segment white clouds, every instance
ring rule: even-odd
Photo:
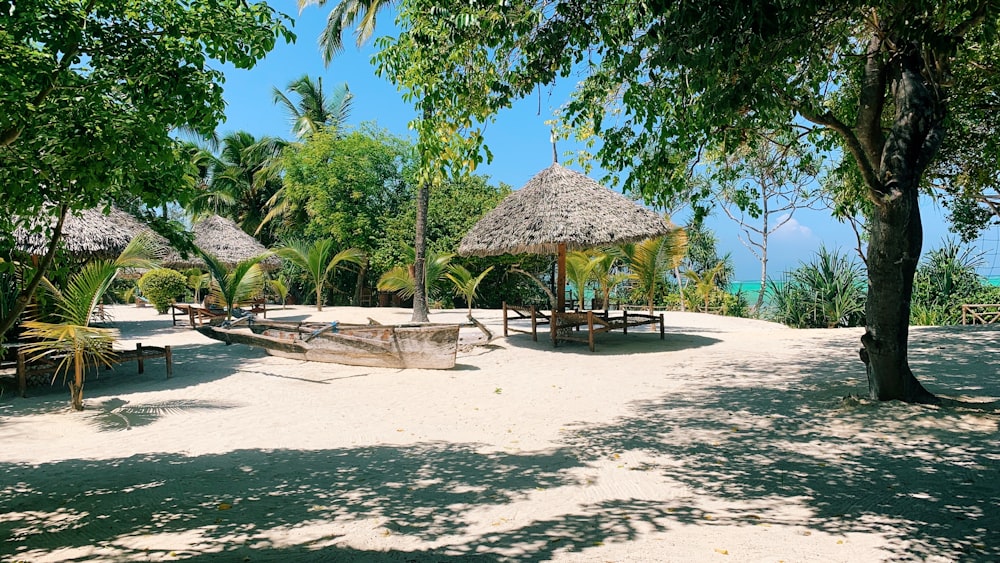
[[[772,237],[789,240],[805,240],[813,238],[813,231],[808,227],[798,222],[795,218],[791,218],[787,213],[777,218],[775,222],[779,224],[784,223],[777,230],[772,233]]]

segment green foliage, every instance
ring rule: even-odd
[[[666,235],[636,243],[629,243],[616,246],[614,251],[627,265],[630,280],[634,283],[637,290],[645,296],[649,313],[652,314],[655,304],[655,295],[672,269],[678,266],[686,253],[687,245],[687,235],[685,229],[677,228]]]
[[[798,328],[826,328],[858,326],[864,322],[865,300],[865,279],[861,266],[847,256],[821,247],[814,260],[792,271],[784,282],[768,281],[770,308],[768,315],[775,321]]]
[[[318,77],[314,83],[308,75],[304,75],[288,84],[287,91],[299,97],[297,104],[275,87],[272,92],[274,103],[284,108],[290,116],[293,134],[301,140],[322,129],[327,128],[335,132],[344,126],[350,113],[353,98],[346,83],[335,89],[332,96],[328,97],[323,93],[322,77]]]
[[[250,68],[274,46],[277,39],[293,40],[288,17],[276,12],[265,2],[248,3],[241,0],[221,0],[210,3],[192,3],[169,0],[128,0],[113,3],[58,0],[47,2],[16,2],[0,1],[4,27],[0,33],[0,136],[0,184],[4,184],[3,212],[28,217],[37,216],[43,207],[64,202],[74,209],[90,208],[117,192],[130,194],[153,206],[183,196],[185,165],[176,158],[177,144],[169,134],[182,126],[208,136],[224,118],[223,73],[217,66],[226,62],[238,68]]]
[[[493,266],[491,266],[476,276],[463,266],[456,264],[448,266],[448,271],[444,276],[454,284],[456,294],[462,296],[467,303],[469,317],[472,313],[473,303],[477,295],[478,288],[483,279],[492,271]]]
[[[403,168],[410,157],[410,147],[406,142],[383,131],[369,127],[341,136],[330,130],[321,130],[311,135],[302,143],[290,146],[283,154],[282,163],[285,173],[283,181],[284,197],[289,209],[287,219],[305,218],[303,225],[286,220],[278,231],[310,238],[331,238],[337,247],[358,249],[371,254],[386,236],[386,222],[399,214],[412,202],[412,190],[404,178]]]
[[[303,270],[308,276],[309,281],[315,291],[317,311],[322,311],[324,287],[329,277],[342,263],[360,265],[365,262],[365,256],[363,252],[355,248],[350,248],[337,252],[334,239],[327,238],[315,240],[311,244],[301,240],[290,241],[274,251],[277,255],[291,262]]]
[[[450,253],[438,253],[432,250],[428,252],[425,270],[425,286],[429,298],[434,301],[440,301],[445,295],[443,282],[447,280],[451,266],[451,262],[455,255]],[[402,299],[410,299],[415,295],[416,285],[411,267],[401,266],[395,266],[379,278],[377,288],[381,291],[389,291],[397,293]],[[408,249],[411,262],[414,256],[413,249]]]
[[[963,247],[953,240],[949,239],[944,241],[942,246],[927,253],[918,268],[914,280],[914,287],[911,308],[911,320],[914,324],[935,325],[958,324],[961,320],[961,304],[966,303],[992,303],[996,301],[981,301],[985,297],[989,297],[990,289],[985,279],[976,272],[984,263],[982,254],[975,254],[971,248]]]
[[[271,254],[266,252],[258,256],[239,262],[231,269],[214,256],[198,248],[198,253],[204,262],[212,278],[211,295],[226,308],[227,319],[231,319],[234,308],[241,303],[249,301],[260,296],[263,290],[266,276],[259,263]]]
[[[177,271],[166,268],[158,268],[147,271],[137,282],[143,295],[149,300],[159,314],[163,314],[167,312],[171,304],[186,291],[188,283],[187,278]]]
[[[59,362],[60,370],[68,377],[70,365],[74,368],[74,378],[70,381],[71,403],[74,409],[82,410],[85,365],[108,364],[117,330],[89,326],[95,310],[111,286],[120,270],[124,268],[155,268],[153,260],[158,251],[155,241],[144,232],[135,237],[115,260],[97,260],[89,262],[69,278],[64,288],[59,289],[48,280],[43,280],[43,286],[56,304],[52,319],[39,319],[24,322],[24,336],[33,342],[23,350],[32,358],[49,357]]]
[[[717,278],[721,275],[726,266],[726,262],[720,260],[714,267],[703,273],[692,270],[685,270],[685,275],[691,282],[686,291],[696,298],[691,305],[693,309],[700,309],[706,313],[710,311],[713,297],[721,291],[716,282]]]

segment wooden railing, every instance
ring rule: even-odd
[[[992,324],[1000,322],[1000,304],[962,304],[962,324]]]

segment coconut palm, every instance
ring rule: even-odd
[[[687,244],[686,232],[681,228],[677,228],[665,235],[636,243],[627,243],[615,247],[615,253],[625,261],[629,270],[629,279],[634,281],[642,293],[646,296],[649,313],[653,315],[655,295],[657,289],[664,280],[665,275],[678,265],[685,255]]]
[[[212,279],[210,293],[219,303],[225,307],[227,314],[227,320],[231,319],[233,309],[241,303],[249,301],[259,296],[263,290],[266,274],[260,266],[260,262],[270,256],[270,251],[238,263],[230,269],[216,257],[198,248],[198,253],[204,262]]]
[[[428,296],[432,299],[439,299],[443,291],[442,283],[447,279],[451,260],[456,256],[451,253],[437,253],[431,250],[428,254],[425,272],[425,285]],[[403,266],[396,266],[381,276],[376,287],[381,291],[390,291],[395,292],[403,299],[408,299],[414,297],[417,287],[414,275],[414,269],[412,265],[407,267]],[[407,248],[409,259],[413,260],[415,254],[413,248]]]
[[[45,278],[41,284],[51,296],[56,309],[53,315],[57,322],[35,320],[24,322],[26,339],[38,341],[23,349],[33,359],[49,357],[58,360],[59,368],[56,373],[63,372],[68,380],[69,366],[73,367],[74,376],[69,382],[72,409],[83,410],[84,371],[87,365],[110,365],[113,343],[118,336],[117,330],[90,326],[95,310],[111,286],[119,271],[124,268],[151,268],[156,266],[155,259],[160,249],[151,233],[145,232],[136,236],[116,259],[90,261],[68,280],[66,287],[60,290]]]
[[[352,247],[335,253],[334,239],[318,239],[311,243],[299,240],[290,241],[282,247],[275,250],[276,254],[305,270],[315,288],[317,311],[322,311],[324,286],[329,276],[341,263],[361,265],[366,261],[365,254],[360,250]]]
[[[592,256],[595,260],[591,273],[592,279],[596,281],[599,287],[602,298],[602,309],[606,310],[609,308],[610,294],[618,285],[628,279],[628,273],[617,269],[618,257],[612,252],[599,251],[592,251]]]
[[[273,137],[264,137],[258,140],[251,134],[244,131],[236,131],[222,137],[220,154],[207,164],[207,173],[202,184],[201,193],[190,201],[187,211],[196,218],[215,214],[230,218],[249,234],[259,232],[269,208],[268,202],[281,186],[279,171],[276,163],[287,142]]]
[[[288,84],[286,91],[296,95],[298,99],[297,103],[292,101],[285,93],[275,87],[272,91],[274,103],[284,108],[288,113],[292,123],[292,132],[298,139],[304,139],[313,133],[326,128],[340,129],[347,121],[350,114],[353,98],[346,83],[334,89],[332,96],[327,97],[323,90],[322,78],[318,77],[315,82],[306,74]]]
[[[324,62],[328,64],[336,54],[343,50],[343,36],[345,29],[350,28],[358,21],[358,25],[354,31],[356,42],[359,47],[369,40],[374,31],[377,13],[383,9],[395,5],[395,0],[339,0],[329,15],[324,29],[319,40]],[[300,9],[310,5],[316,5],[321,7],[327,4],[327,0],[299,0]]]
[[[594,269],[597,265],[599,259],[593,257],[585,251],[569,251],[566,256],[566,280],[576,288],[578,296],[578,302],[577,309],[581,310],[585,308],[585,291],[587,283],[592,279]]]
[[[723,273],[727,266],[726,261],[720,260],[716,265],[709,269],[700,273],[694,270],[687,270],[683,273],[692,283],[692,289],[696,297],[700,299],[702,304],[702,312],[709,312],[712,294],[718,291],[717,280]]]
[[[467,269],[463,266],[457,264],[448,266],[448,271],[445,275],[455,286],[456,294],[464,297],[468,307],[468,315],[471,319],[473,302],[477,294],[479,284],[493,268],[493,266],[489,267],[477,276],[475,276]]]

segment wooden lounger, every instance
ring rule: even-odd
[[[664,314],[654,315],[639,313],[632,313],[625,310],[619,315],[612,315],[607,311],[598,313],[591,311],[559,313],[553,311],[552,316],[551,338],[554,346],[557,346],[559,341],[572,341],[588,343],[590,351],[595,351],[595,335],[616,330],[622,330],[625,335],[630,327],[642,326],[650,324],[659,325],[659,332],[661,341],[665,338]],[[583,327],[587,328],[586,337],[573,335]]]
[[[138,373],[144,373],[144,360],[164,357],[166,365],[166,376],[168,380],[172,375],[172,351],[170,346],[159,347],[151,346],[144,346],[137,342],[135,350],[113,350],[110,361],[114,364],[119,364],[134,361],[138,363]],[[17,376],[18,390],[21,397],[26,397],[27,381],[29,376],[41,374],[50,375],[55,374],[59,367],[60,363],[50,359],[46,359],[38,361],[28,361],[25,352],[19,352],[17,358]]]

